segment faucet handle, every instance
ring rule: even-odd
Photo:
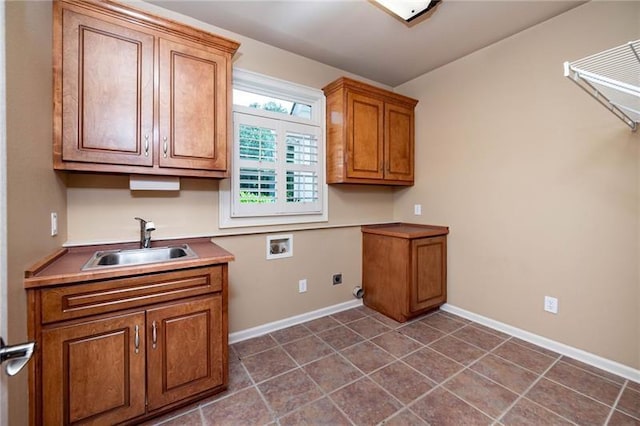
[[[141,229],[145,231],[151,231],[156,230],[155,225],[152,221],[148,221],[143,219],[139,217],[135,217],[134,219],[140,221]]]

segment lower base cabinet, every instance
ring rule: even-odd
[[[362,226],[363,244],[363,265],[362,280],[365,305],[400,322],[404,322],[413,317],[435,308],[446,302],[447,289],[446,284],[447,258],[446,241],[448,227],[400,223]]]
[[[228,381],[226,282],[226,265],[177,272],[153,274],[128,280],[122,279],[111,282],[83,283],[49,289],[31,290],[30,300],[42,308],[36,312],[34,336],[40,343],[33,382],[36,403],[33,424],[56,425],[87,424],[133,424],[199,398],[225,389]],[[193,297],[145,305],[149,301],[166,299],[182,292]],[[63,321],[67,317],[77,317],[79,309],[88,312],[97,311],[103,313]],[[118,310],[132,305],[141,305],[129,309]]]
[[[147,313],[147,325],[151,323],[151,346],[147,353],[147,369],[148,409],[151,411],[188,397],[224,384],[224,378],[221,342],[222,338],[222,303],[220,295],[184,303],[150,309]]]
[[[139,312],[116,317],[91,321],[81,324],[53,328],[42,332],[43,424],[52,425],[73,424],[90,420],[96,423],[114,424],[145,414],[145,387],[137,385],[145,381],[145,360],[144,339],[140,345],[140,339],[144,337],[145,312]],[[136,348],[135,342],[137,338],[139,343]]]

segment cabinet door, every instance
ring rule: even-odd
[[[398,105],[386,103],[385,106],[385,151],[384,156],[385,160],[384,173],[385,179],[413,182],[414,178],[414,112],[413,108],[409,108]]]
[[[62,117],[56,119],[56,126],[62,126],[61,135],[56,129],[56,139],[61,139],[62,160],[66,161],[151,166],[153,161],[152,145],[153,137],[153,71],[154,37],[126,26],[80,14],[68,9],[62,9]]]
[[[198,393],[225,384],[227,379],[227,373],[224,369],[226,356],[222,353],[226,347],[222,334],[227,332],[222,321],[222,296],[218,295],[153,309],[147,311],[148,343],[148,407],[150,411]]]
[[[408,307],[409,282],[411,278],[409,265],[410,251],[410,240],[403,238],[397,238],[380,235],[364,233],[362,247],[362,281],[364,292],[364,304],[400,322],[406,321],[409,316]]]
[[[384,115],[384,103],[380,100],[349,91],[347,95],[347,114],[348,118],[347,129],[347,177],[352,178],[383,179],[383,161],[384,151],[383,147],[384,135],[383,125]]]
[[[145,374],[144,313],[132,313],[111,318],[91,321],[75,325],[52,328],[42,332],[42,374],[43,424],[48,425],[56,425],[81,423],[86,424],[115,424],[145,413]]]
[[[438,306],[446,301],[446,237],[432,237],[412,240],[412,275],[410,297],[410,311],[414,312]]]
[[[225,57],[207,49],[160,39],[160,86],[159,90],[160,110],[160,142],[159,165],[165,167],[227,171],[227,122],[228,118],[227,105],[227,61]]]

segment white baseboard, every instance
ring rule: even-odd
[[[354,308],[362,305],[362,299],[356,299],[316,310],[265,324],[259,326],[229,334],[229,344],[235,343],[259,336],[305,322],[326,316],[335,313]]]
[[[477,314],[449,304],[443,304],[440,309],[473,321],[488,327],[508,334],[542,347],[570,357],[590,365],[636,382],[640,382],[640,370],[619,363],[550,339],[535,334],[509,325]]]

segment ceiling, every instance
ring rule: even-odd
[[[429,17],[413,27],[408,27],[402,22],[365,0],[292,0],[286,1],[264,0],[259,1],[237,0],[228,1],[180,0],[150,0],[155,4],[213,25],[263,42],[393,87],[580,5],[586,1],[572,0],[496,0],[443,0]]]

